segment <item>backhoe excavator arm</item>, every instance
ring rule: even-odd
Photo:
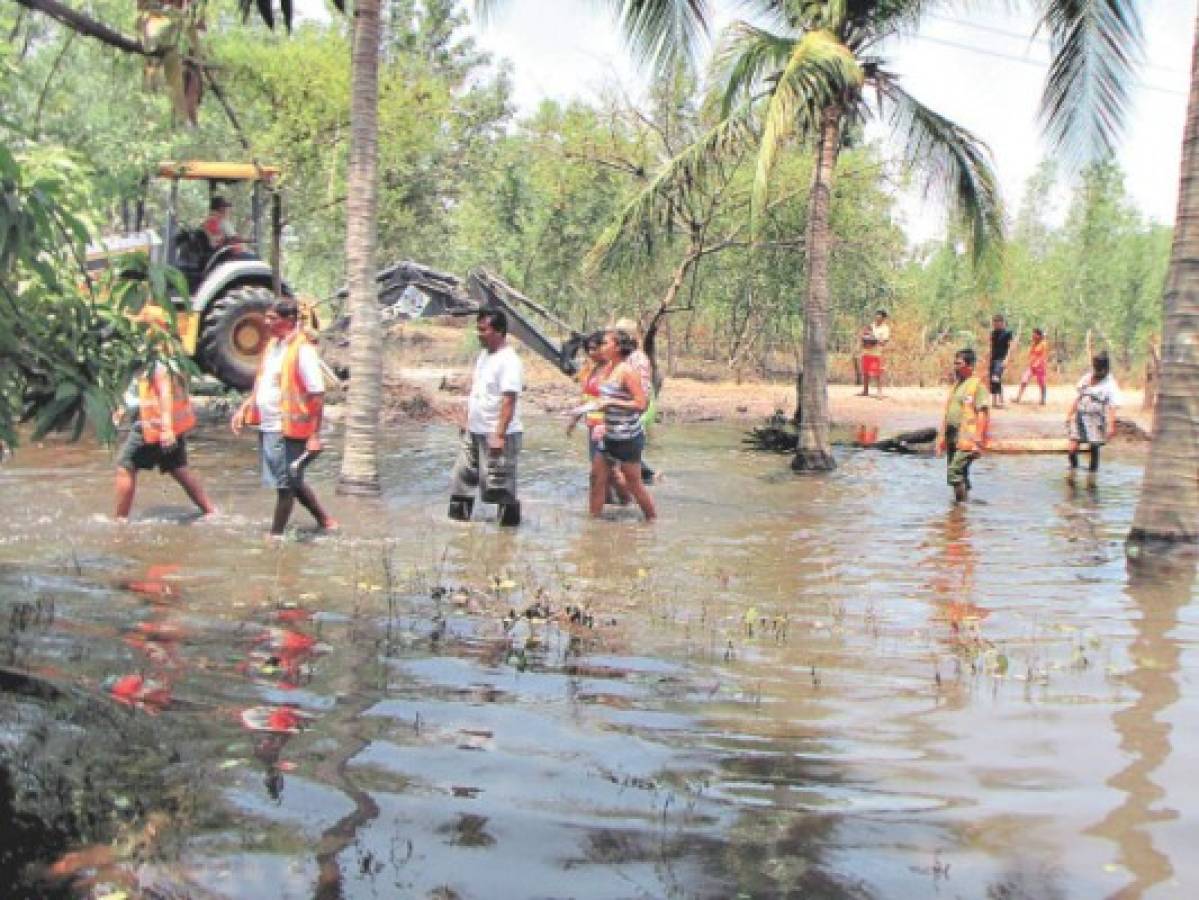
[[[524,296],[493,274],[481,269],[472,272],[465,283],[456,276],[435,270],[411,261],[403,261],[380,271],[377,276],[380,304],[394,309],[411,287],[417,289],[427,300],[404,310],[419,318],[446,315],[473,315],[485,308],[502,310],[509,320],[509,333],[565,374],[573,376],[578,368],[574,360],[585,337],[542,306]],[[560,345],[545,334],[529,316],[530,311],[569,335]],[[345,299],[349,294],[344,287],[336,296]],[[346,318],[336,327],[345,327]]]

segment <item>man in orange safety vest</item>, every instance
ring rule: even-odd
[[[272,337],[263,355],[252,393],[234,414],[231,424],[234,434],[240,434],[244,425],[258,425],[260,433],[259,441],[263,485],[277,490],[277,497],[270,532],[272,538],[282,537],[297,499],[312,515],[321,530],[335,530],[339,525],[322,507],[311,488],[304,481],[304,469],[322,449],[320,430],[323,414],[325,387],[321,364],[315,348],[299,324],[299,307],[293,298],[281,298],[266,313],[265,324]]]
[[[970,489],[969,470],[971,463],[981,455],[986,446],[989,423],[989,408],[990,396],[986,385],[974,372],[976,357],[974,350],[968,348],[956,352],[954,359],[954,384],[947,399],[943,423],[937,444],[937,453],[947,453],[948,468],[947,481],[952,488],[956,502],[966,501]]]
[[[194,429],[196,420],[188,392],[186,376],[172,370],[170,363],[158,362],[136,377],[125,395],[125,406],[135,417],[134,424],[118,455],[116,483],[116,521],[128,521],[136,489],[137,471],[156,467],[176,480],[205,516],[217,512],[196,476],[188,467],[185,435]],[[165,334],[167,317],[156,307],[146,306],[135,320]],[[119,424],[122,414],[119,410],[114,416],[114,424]]]

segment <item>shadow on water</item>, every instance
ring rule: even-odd
[[[389,494],[370,503],[331,502],[347,527],[340,537],[309,535],[267,549],[260,534],[270,499],[257,490],[252,446],[197,440],[196,464],[226,515],[214,522],[183,523],[171,484],[147,476],[134,524],[117,530],[95,513],[109,507],[108,458],[92,448],[32,449],[0,474],[10,513],[0,525],[0,801],[10,813],[2,874],[32,897],[124,890],[151,896],[294,897],[878,897],[917,896],[1060,897],[1150,893],[1197,883],[1191,848],[1199,800],[1180,748],[1199,738],[1199,715],[1180,699],[1196,664],[1191,582],[1128,582],[1120,549],[1140,472],[1113,458],[1097,491],[1063,485],[1060,459],[981,460],[974,475],[976,503],[951,504],[939,461],[848,452],[827,479],[780,477],[777,459],[738,454],[736,433],[715,428],[674,428],[653,449],[663,521],[649,528],[624,511],[587,521],[583,450],[547,426],[532,428],[523,464],[525,524],[501,531],[486,507],[466,526],[445,521],[444,481],[454,435],[437,427],[397,436],[384,461]],[[312,473],[320,491],[337,468],[333,452]]]

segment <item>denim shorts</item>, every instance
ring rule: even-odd
[[[296,477],[291,476],[290,466],[305,454],[307,440],[287,438],[280,432],[260,432],[261,479],[264,487],[280,490],[293,490],[303,484],[303,472],[301,467]]]

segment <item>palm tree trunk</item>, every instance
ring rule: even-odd
[[[841,108],[832,104],[823,111],[819,151],[811,190],[806,238],[808,270],[804,314],[804,354],[799,396],[801,415],[796,453],[791,465],[794,471],[828,471],[835,467],[830,444],[827,388],[829,293],[828,270],[831,238],[829,224],[831,189],[840,146]]]
[[[1180,196],[1164,302],[1161,377],[1153,423],[1151,448],[1139,502],[1126,546],[1131,560],[1156,558],[1175,548],[1195,551],[1199,545],[1199,145],[1199,31],[1193,47],[1191,83],[1182,157]]]
[[[378,60],[380,41],[379,0],[359,0],[354,6],[352,65],[351,139],[347,186],[347,228],[346,251],[351,321],[349,358],[351,378],[347,401],[344,451],[338,493],[379,494],[378,444],[382,383],[382,343],[375,279],[375,254],[377,215],[377,162]]]

